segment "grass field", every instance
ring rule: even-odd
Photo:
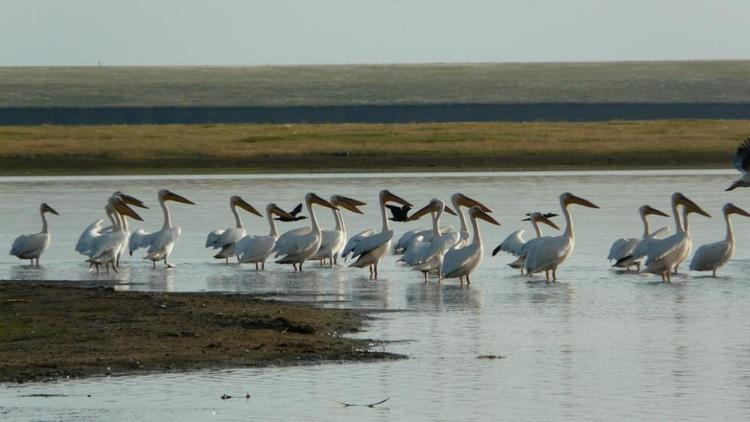
[[[162,67],[0,68],[0,107],[25,106],[58,106],[87,107],[116,106],[284,106],[307,105],[398,104],[471,103],[582,102],[721,102],[725,103],[750,102],[750,61],[697,61],[689,62],[555,63],[517,64],[453,64],[405,65],[208,67]]]
[[[439,170],[593,168],[729,167],[737,143],[750,134],[750,121],[685,121],[679,120],[594,123],[475,123],[379,125],[364,124],[314,125],[209,125],[113,126],[33,126],[0,127],[0,167],[4,174],[175,172],[193,171],[214,172],[365,170]]]

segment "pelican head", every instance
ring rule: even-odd
[[[669,215],[665,213],[646,204],[640,207],[639,210],[640,215],[644,217],[650,215],[656,215],[665,217],[669,217]]]
[[[294,216],[285,211],[274,203],[271,203],[267,205],[266,209],[267,215],[275,214],[276,215],[280,217],[285,218],[290,220],[294,220]]]
[[[173,201],[182,203],[195,205],[195,203],[189,200],[166,189],[163,189],[158,192],[158,196],[159,200],[164,201]]]
[[[395,202],[405,206],[414,206],[404,199],[394,194],[388,190],[385,189],[380,192],[379,197],[381,204],[385,204],[389,202]]]
[[[738,207],[731,203],[728,203],[724,205],[722,210],[725,215],[735,214],[747,217],[750,217],[750,213]]]
[[[548,216],[542,213],[538,212],[533,212],[528,217],[523,219],[522,221],[530,221],[533,223],[543,223],[557,230],[560,230],[558,226],[548,218]],[[548,214],[551,216],[557,216],[554,214]]]
[[[500,226],[500,223],[495,220],[495,219],[482,209],[482,207],[478,205],[473,205],[469,210],[469,214],[471,218],[477,219],[481,219],[495,225]]]
[[[685,210],[685,214],[695,213],[711,218],[711,215],[706,212],[695,203],[680,192],[675,192],[672,196],[672,200],[673,204],[678,205],[682,205]]]
[[[462,193],[454,193],[451,198],[451,202],[456,206],[463,206],[468,208],[474,206],[478,206],[483,212],[487,213],[491,213],[493,211],[481,203],[467,196]]]
[[[600,208],[600,207],[587,200],[577,196],[569,192],[565,192],[560,197],[560,201],[563,208],[567,207],[568,205],[575,204],[580,205],[591,208]]]
[[[127,216],[135,220],[140,221],[144,221],[134,210],[129,207],[127,202],[123,199],[119,197],[114,197],[110,201],[111,208],[115,211],[124,216]]]
[[[305,202],[309,205],[315,204],[319,205],[333,209],[339,209],[328,201],[314,193],[311,192],[306,194],[305,198]]]
[[[235,206],[239,207],[247,211],[260,217],[263,215],[258,211],[255,208],[245,201],[239,196],[233,195],[230,199],[230,206],[234,207]]]
[[[49,213],[57,215],[59,215],[60,214],[46,203],[42,203],[40,206],[40,213],[44,214],[45,213]]]
[[[148,208],[142,201],[132,196],[126,194],[120,191],[115,191],[112,196],[120,199],[127,204],[130,205],[146,209]]]
[[[342,207],[352,212],[359,214],[363,214],[363,212],[357,207],[367,205],[364,202],[351,198],[340,195],[333,195],[330,202],[334,205],[338,207]]]
[[[440,200],[435,198],[422,208],[411,215],[406,221],[413,221],[417,220],[421,217],[431,212],[439,212],[444,211],[452,215],[457,215],[453,210],[446,206],[444,202]]]

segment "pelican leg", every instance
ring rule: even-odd
[[[261,262],[261,268],[263,272],[265,269],[265,262],[263,262],[265,261]]]
[[[466,276],[466,280],[467,286],[471,284],[470,278],[470,274],[467,274]]]
[[[546,283],[547,281],[549,284],[550,279],[549,281],[549,270],[545,270]]]
[[[152,261],[153,267],[153,269],[156,269],[156,261]]]
[[[165,257],[164,259],[164,263],[167,268],[173,268],[173,265],[169,263],[168,262],[168,257]]]
[[[338,254],[334,254],[333,257],[333,264],[337,265],[337,258]]]
[[[425,285],[428,281],[428,275],[426,271],[422,271],[424,280]]]
[[[299,263],[299,271],[302,272],[303,262],[305,261]]]
[[[555,282],[557,281],[556,274],[556,269],[553,269],[552,272],[553,281]]]
[[[259,269],[259,266],[257,262],[256,261],[255,266],[256,271],[260,270]]]
[[[119,271],[115,264],[115,262],[112,263],[112,268],[115,273],[119,273]]]
[[[641,271],[641,265],[640,261],[638,261],[635,263],[636,267],[636,272],[640,273]]]
[[[297,264],[295,263],[293,263],[293,267],[295,272],[297,271]]]
[[[229,264],[229,259],[227,256],[225,259],[225,264]]]
[[[329,268],[333,268],[334,264],[334,256],[335,255],[331,254],[328,259],[329,259]]]
[[[671,271],[667,271],[666,274],[666,281],[669,283],[671,283],[671,273],[672,275]]]
[[[716,278],[716,271],[715,268],[712,272],[712,277]]]
[[[374,275],[375,279],[378,279],[378,264],[376,264],[378,263],[374,264]]]
[[[373,266],[371,265],[368,266],[369,272],[369,276],[371,280],[373,277]]]

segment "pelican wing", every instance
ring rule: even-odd
[[[277,240],[275,244],[274,251],[276,257],[282,256],[288,254],[288,250],[298,237],[311,233],[312,229],[308,226],[305,226],[288,231],[282,234]]]
[[[320,240],[318,234],[310,231],[309,233],[290,239],[287,244],[283,256],[275,262],[280,263],[289,263],[294,262],[295,258],[302,256],[309,257],[320,247]]]
[[[181,229],[178,225],[173,227],[167,228],[154,233],[157,236],[154,236],[147,252],[147,256],[149,259],[153,258],[157,258],[161,259],[178,239],[181,233]]]
[[[527,249],[526,255],[525,266],[526,270],[530,272],[536,272],[551,268],[562,263],[569,252],[572,244],[570,238],[566,236],[549,237],[541,238]]]
[[[481,259],[482,249],[471,244],[462,248],[455,248],[448,251],[443,258],[442,267],[441,271],[444,277],[449,278],[456,277],[466,270],[470,270],[474,268]]]
[[[91,242],[94,237],[98,235],[102,232],[102,226],[105,220],[99,219],[90,224],[82,233],[79,237],[75,247],[75,250],[80,253],[85,254],[89,250]]]
[[[730,259],[731,251],[727,240],[702,245],[695,253],[690,264],[690,270],[701,271],[708,271],[716,269]]]
[[[276,242],[275,238],[271,236],[251,236],[253,235],[242,238],[235,246],[235,252],[239,258],[240,262],[251,262],[264,259],[270,254]]]
[[[135,232],[131,234],[129,240],[128,245],[129,253],[131,254],[138,249],[148,247],[153,243],[155,238],[160,232],[149,233],[142,229],[140,229]]]
[[[35,234],[21,235],[14,240],[10,252],[11,255],[16,256],[20,258],[27,259],[32,257],[36,258],[46,247],[48,245],[49,237],[48,233],[37,233]]]
[[[356,258],[367,254],[382,246],[393,239],[394,233],[393,229],[388,231],[385,231],[362,238],[357,244],[351,253],[352,258]]]
[[[626,239],[622,238],[615,241],[611,247],[608,255],[607,259],[611,261],[617,261],[624,257],[632,255],[640,240],[635,238],[630,238]]]
[[[655,262],[663,259],[682,246],[687,239],[683,234],[679,233],[663,239],[654,239],[648,249],[646,265],[648,267]]]
[[[113,260],[115,253],[127,239],[127,234],[122,231],[115,231],[98,235],[93,241],[90,249],[87,254],[88,256],[97,260],[101,259],[104,255],[111,256]]]
[[[369,228],[353,236],[349,239],[344,247],[341,252],[341,257],[345,259],[348,257],[362,240],[374,234],[376,230]]]
[[[221,241],[222,237],[226,230],[214,230],[208,234],[205,246],[206,248],[210,247],[213,249],[218,249],[226,245]]]
[[[523,238],[524,230],[520,229],[512,233],[499,245],[492,251],[492,256],[494,256],[501,251],[512,254],[514,256],[521,256],[524,252],[524,247],[527,242]]]

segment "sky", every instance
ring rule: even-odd
[[[750,1],[744,0],[454,0],[136,0],[0,0],[0,66],[55,65],[219,65],[499,62],[652,60],[750,59],[749,25]]]

